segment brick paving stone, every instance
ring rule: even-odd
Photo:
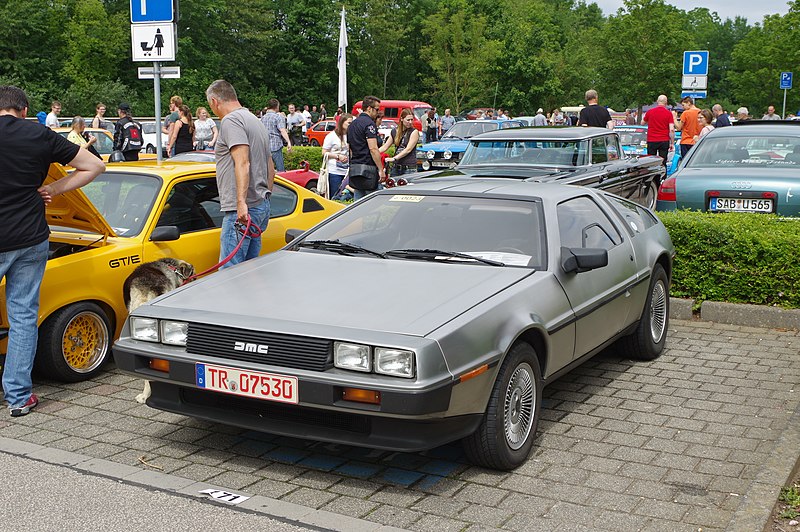
[[[219,467],[229,471],[249,474],[253,475],[268,464],[262,459],[236,455],[234,457],[220,465],[219,463]]]
[[[577,527],[575,523],[571,523],[568,527],[563,526],[563,523],[555,519],[551,519],[532,516],[525,514],[520,514],[514,516],[503,525],[503,530],[534,532],[553,532],[560,529],[572,532],[576,531]]]
[[[195,463],[190,463],[190,464],[176,471],[175,474],[178,476],[202,482],[207,481],[225,472],[224,470],[213,466]]]
[[[649,464],[657,457],[659,453],[650,450],[638,448],[617,446],[609,455],[612,458],[629,462],[636,462],[645,464]]]
[[[639,530],[645,526],[648,522],[648,518],[615,511],[603,510],[595,519],[592,524],[600,529],[618,531],[630,531]]]
[[[232,471],[227,471],[223,470],[224,472],[210,479],[208,483],[236,490],[242,490],[260,480],[262,479],[250,473],[243,473]]]
[[[643,498],[656,500],[669,501],[673,500],[677,489],[674,485],[666,484],[662,482],[645,480],[633,480],[626,490],[626,494]]]
[[[289,464],[279,463],[270,463],[255,473],[261,476],[274,480],[281,481],[287,481],[297,477],[306,471],[306,469]]]
[[[122,446],[97,442],[81,449],[81,453],[98,458],[108,458],[125,450]]]
[[[689,509],[689,506],[676,504],[675,503],[656,500],[645,500],[640,501],[634,510],[634,514],[661,519],[676,521],[681,521],[683,517]]]
[[[448,518],[427,514],[414,523],[410,525],[410,530],[413,530],[423,532],[437,531],[448,532],[459,532],[465,529],[469,523]]]
[[[60,433],[44,430],[36,430],[16,436],[17,439],[31,443],[42,445],[46,445],[57,440],[64,438],[64,435]]]
[[[311,470],[313,471],[308,471],[296,477],[291,480],[292,483],[315,489],[323,490],[329,488],[338,482],[342,478],[338,475],[330,474],[324,472]]]
[[[376,509],[380,505],[363,499],[346,496],[339,496],[321,508],[322,510],[358,518],[362,518]]]
[[[584,483],[586,487],[613,491],[619,493],[625,493],[628,487],[633,483],[632,479],[620,476],[603,473],[591,473]]]
[[[508,495],[507,491],[491,487],[472,484],[467,484],[462,490],[456,493],[454,497],[459,500],[471,503],[476,503],[494,506],[498,504]]]
[[[382,524],[406,529],[415,522],[419,520],[424,514],[409,509],[392,506],[385,504],[380,506],[363,518],[366,520]]]
[[[152,453],[145,453],[137,450],[129,449],[108,458],[109,460],[126,465],[133,466],[138,466],[148,470],[156,471],[167,474],[171,474],[189,465],[186,461],[159,455]]]
[[[298,486],[289,484],[285,482],[268,479],[262,479],[248,486],[247,487],[247,491],[257,495],[262,495],[274,499],[278,499],[291,492],[302,488]]]
[[[477,504],[471,504],[466,507],[455,517],[472,523],[478,523],[492,527],[501,527],[517,513],[523,510],[526,512],[535,512],[532,508],[528,507],[513,509],[503,509]],[[544,513],[554,503],[550,502],[545,508],[542,508],[541,513]],[[517,494],[512,494],[511,497]]]
[[[464,509],[472,505],[471,503],[455,500],[449,497],[429,496],[420,500],[410,508],[424,513],[455,518]]]
[[[162,446],[158,448],[158,453],[165,456],[181,459],[185,458],[199,451],[202,447],[189,443],[179,442],[167,440],[162,438],[161,440]]]
[[[384,486],[381,490],[368,497],[370,501],[388,504],[398,507],[408,508],[415,504],[425,496],[422,493],[393,486]]]
[[[77,437],[72,436],[64,438],[48,443],[48,447],[75,452],[94,443],[93,441]]]
[[[619,469],[619,474],[635,479],[657,481],[663,478],[668,471],[668,467],[660,467],[652,465],[635,463],[626,463]]]
[[[539,475],[540,478],[572,484],[581,485],[589,478],[589,472],[579,468],[557,465],[553,465],[545,470]]]
[[[624,461],[594,456],[588,456],[581,460],[577,467],[591,472],[608,473],[615,473],[624,465]]]
[[[677,441],[673,439],[657,438],[655,437],[648,440],[645,444],[641,445],[642,448],[655,451],[679,454],[684,453],[690,446],[688,442]]]
[[[364,480],[349,478],[345,478],[330,488],[328,491],[360,499],[364,499],[378,492],[383,487],[379,484]],[[379,503],[381,501],[375,501]]]

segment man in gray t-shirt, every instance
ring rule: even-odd
[[[206,91],[207,100],[213,112],[222,118],[219,134],[215,147],[217,167],[217,182],[221,209],[224,213],[220,241],[220,262],[231,254],[241,239],[245,239],[240,249],[222,268],[257,257],[261,249],[260,233],[266,230],[270,209],[269,198],[273,184],[275,171],[272,159],[268,154],[269,142],[267,132],[257,117],[240,105],[234,87],[225,80],[217,80],[210,85]],[[252,226],[245,233],[244,228],[249,222]]]

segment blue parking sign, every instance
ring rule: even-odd
[[[174,19],[174,0],[130,0],[131,10],[131,23],[172,22]]]
[[[780,89],[792,89],[792,84],[793,72],[781,72],[780,81]]]
[[[709,63],[709,51],[684,51],[683,72],[683,76],[704,76],[708,75]]]

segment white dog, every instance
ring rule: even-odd
[[[135,269],[123,283],[123,296],[126,307],[130,313],[143,304],[155,298],[180,286],[194,274],[194,267],[189,263],[175,258],[164,258],[142,264]],[[145,381],[143,392],[135,397],[137,403],[144,404],[151,393],[149,381]]]

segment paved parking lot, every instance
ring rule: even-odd
[[[457,444],[415,454],[385,452],[272,436],[157,411],[133,402],[142,384],[111,369],[91,382],[66,385],[40,382],[36,389],[43,401],[33,414],[20,418],[0,417],[0,437],[28,442],[225,487],[238,493],[260,495],[373,522],[414,530],[700,530],[761,530],[800,452],[800,336],[798,332],[672,320],[666,353],[654,362],[632,362],[610,353],[602,354],[545,389],[543,416],[531,458],[523,467],[506,474],[467,465]]]

